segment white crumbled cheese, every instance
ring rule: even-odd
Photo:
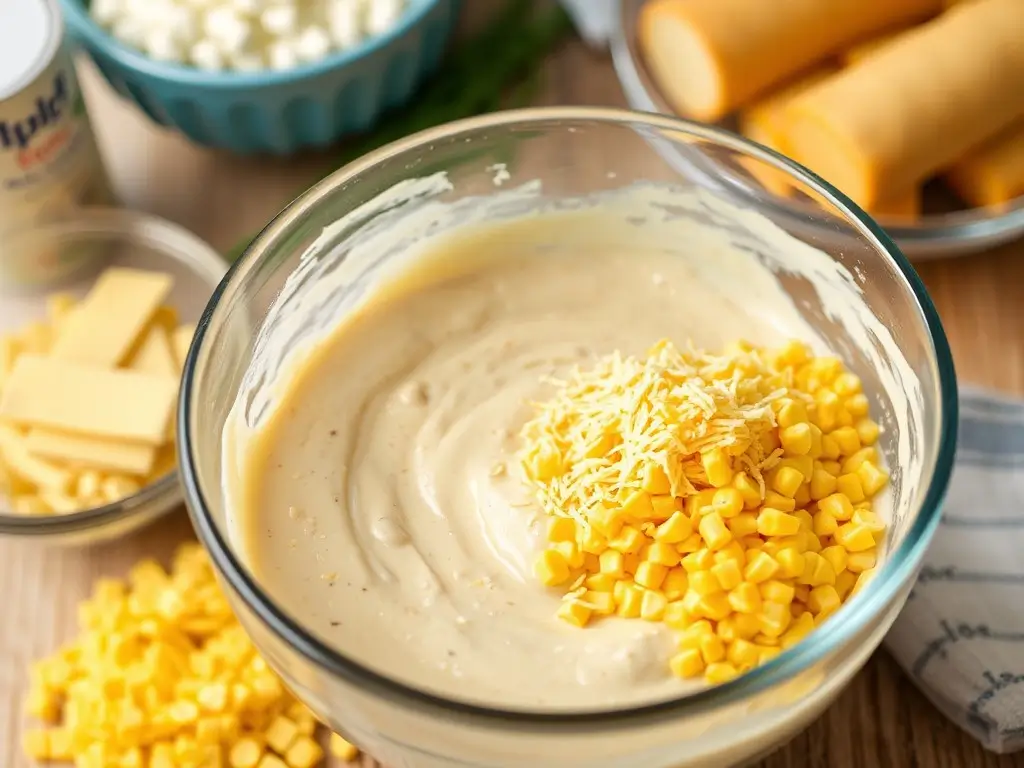
[[[138,49],[155,60],[177,62],[212,71],[224,69],[253,73],[264,69],[285,70],[323,59],[333,53],[354,47],[367,38],[383,34],[394,27],[407,7],[408,0],[91,0],[90,12],[95,21],[124,43]]]

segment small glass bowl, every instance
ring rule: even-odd
[[[59,290],[84,295],[103,267],[117,265],[168,272],[176,279],[167,303],[177,310],[182,322],[197,323],[204,306],[226,272],[227,264],[213,248],[176,224],[139,212],[110,209],[86,209],[54,223],[35,228],[5,239],[4,253],[37,251],[44,258],[72,258],[82,263],[68,283],[46,286],[46,292]],[[25,516],[11,514],[0,494],[0,535],[39,539],[58,544],[89,544],[122,536],[157,519],[182,502],[177,472],[170,472],[133,495],[112,503],[67,514]],[[3,294],[0,306],[0,334],[16,331],[29,322],[45,317],[45,295],[39,287],[31,293]]]
[[[992,248],[1024,236],[1024,197],[1020,197],[1001,207],[975,208],[956,208],[950,191],[935,189],[936,207],[943,212],[927,213],[911,222],[879,219],[890,236],[908,256],[918,260],[969,254]],[[639,12],[645,0],[619,0],[610,47],[615,69],[627,101],[633,109],[673,116],[676,114],[659,90],[645,65],[637,43],[636,29]],[[668,161],[689,166],[688,173],[696,173],[702,165],[705,174],[722,185],[756,199],[758,206],[773,209],[773,216],[794,222],[807,221],[806,213],[816,205],[809,199],[803,201],[778,197],[748,168],[723,166],[709,167],[708,158],[701,158],[673,147],[674,156]],[[816,237],[828,236],[826,228],[820,228]],[[926,194],[933,188],[930,183]]]

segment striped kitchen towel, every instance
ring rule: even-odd
[[[991,751],[1005,753],[1024,749],[1024,403],[975,389],[961,388],[959,442],[956,462],[940,524],[908,602],[885,640],[885,645],[914,682],[937,707]]]

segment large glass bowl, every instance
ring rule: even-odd
[[[817,717],[874,651],[904,603],[938,519],[953,461],[957,413],[955,376],[947,342],[933,306],[914,270],[888,237],[845,197],[792,163],[726,131],[665,117],[607,109],[555,108],[500,113],[432,129],[387,146],[342,169],[298,198],[261,233],[223,282],[206,311],[186,365],[178,431],[187,501],[198,535],[207,548],[238,615],[261,652],[295,692],[324,720],[391,768],[458,766],[529,766],[649,768],[737,765],[773,750]],[[486,199],[527,182],[540,181],[541,197],[561,208],[577,208],[585,198],[648,183],[669,184],[685,193],[703,184],[703,175],[686,176],[659,152],[666,144],[770,169],[821,200],[821,211],[788,231],[827,253],[849,271],[864,312],[878,319],[887,336],[851,333],[824,318],[821,304],[798,273],[786,272],[787,253],[761,254],[798,307],[863,380],[887,428],[880,445],[890,460],[897,514],[888,534],[887,557],[873,580],[834,617],[802,643],[735,681],[681,698],[617,711],[549,712],[514,710],[442,698],[387,675],[344,656],[303,627],[253,576],[233,542],[222,492],[222,432],[236,396],[250,404],[254,377],[245,373],[277,329],[265,319],[303,290],[317,290],[318,280],[288,279],[302,260],[306,275],[326,275],[344,263],[355,242],[370,232],[392,231],[414,219],[425,227],[411,233],[406,247],[438,233],[434,204],[458,204],[470,219]],[[750,201],[717,186],[709,193],[736,212],[731,216],[711,216],[708,221],[740,238],[764,219],[751,213]],[[402,256],[400,246],[375,253],[351,290],[324,297],[323,310],[336,317],[376,273]],[[381,202],[380,192],[443,171],[450,185]],[[913,393],[883,388],[880,369],[892,364],[913,373]],[[565,229],[552,236],[551,248],[572,246],[579,233]],[[840,248],[814,234],[842,235]],[[302,332],[289,325],[289,338],[302,345]],[[690,244],[678,240],[663,245],[683,251]],[[273,388],[255,397],[272,404]]]

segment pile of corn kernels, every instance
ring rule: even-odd
[[[126,582],[102,579],[79,611],[80,635],[76,640],[33,667],[26,710],[48,727],[28,729],[24,738],[25,752],[34,759],[73,763],[78,768],[311,768],[324,757],[317,737],[318,723],[313,714],[290,694],[258,654],[234,616],[216,582],[207,556],[196,543],[180,547],[169,573],[154,560],[143,560],[132,569]],[[354,759],[357,749],[332,733],[331,750],[344,760]]]
[[[523,429],[522,471],[548,516],[548,542],[535,564],[539,580],[564,593],[557,616],[578,627],[608,616],[662,622],[678,632],[678,649],[669,662],[673,673],[684,678],[703,676],[710,683],[722,683],[766,661],[796,643],[838,610],[873,574],[886,527],[871,504],[889,480],[875,447],[879,434],[859,379],[833,357],[813,357],[804,345],[794,342],[774,351],[739,343],[719,357],[696,351],[682,353],[663,341],[644,359],[606,358],[590,371],[576,371]]]

